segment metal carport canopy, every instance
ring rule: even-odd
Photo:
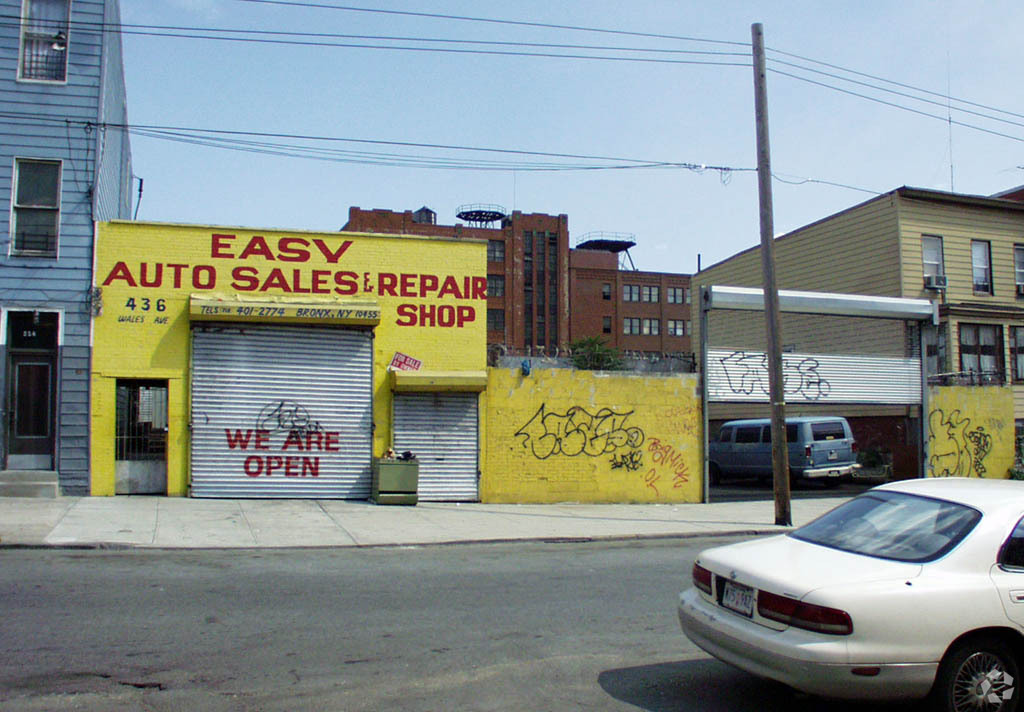
[[[932,300],[789,290],[779,290],[779,309],[783,312],[913,320],[930,320],[932,324],[938,324],[938,304]],[[724,309],[758,311],[764,311],[764,295],[762,289],[757,288],[711,285],[704,288],[702,309],[706,311],[712,309]]]

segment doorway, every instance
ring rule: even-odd
[[[168,428],[167,407],[168,381],[119,379],[116,384],[115,486],[115,494],[167,494],[167,436]]]
[[[22,312],[10,311],[7,318],[8,372],[8,443],[5,468],[15,470],[54,470],[56,419],[58,313],[32,311]]]

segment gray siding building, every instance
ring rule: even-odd
[[[46,472],[64,494],[89,494],[89,397],[91,313],[99,307],[90,292],[95,221],[131,218],[132,181],[118,0],[0,0],[0,11],[7,19],[0,29],[0,198],[9,214],[0,223],[0,393],[3,418],[0,424],[0,466],[8,475],[14,471]]]

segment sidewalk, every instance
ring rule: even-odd
[[[112,548],[266,548],[395,546],[508,541],[618,540],[780,532],[788,529],[774,525],[774,502],[768,501],[703,504],[610,505],[578,504],[522,505],[429,502],[411,506],[378,505],[361,501],[317,500],[235,500],[132,496],[124,497],[63,497],[55,499],[0,498],[0,547],[26,546]],[[804,524],[847,498],[798,499],[791,502],[794,525]]]

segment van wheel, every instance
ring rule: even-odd
[[[1020,696],[1018,685],[1019,670],[1014,650],[1006,642],[995,636],[977,636],[965,640],[949,651],[941,663],[931,695],[932,708],[938,712],[966,712],[970,710],[983,710],[995,712],[1013,712],[1017,709]]]
[[[719,485],[721,480],[721,471],[718,465],[712,462],[709,466],[709,479],[711,485]]]

